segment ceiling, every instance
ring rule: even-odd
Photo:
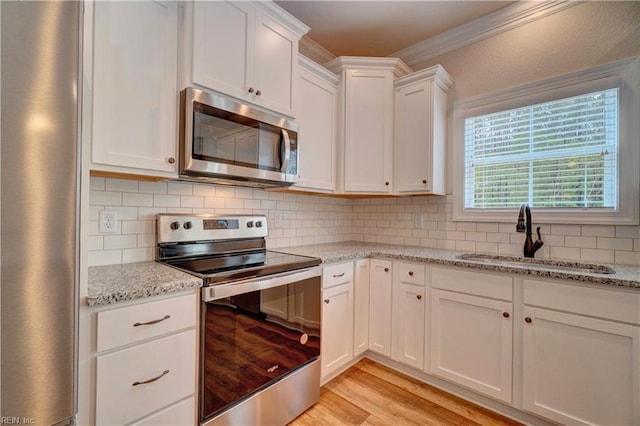
[[[278,4],[311,28],[308,37],[336,56],[386,56],[443,32],[510,5],[513,1],[431,1],[427,0],[407,1],[370,1],[366,0],[354,1],[341,1],[319,0],[296,1],[280,0]]]

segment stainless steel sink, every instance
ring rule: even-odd
[[[484,254],[463,254],[458,256],[459,259],[491,265],[534,269],[552,271],[563,271],[579,273],[604,274],[614,274],[615,270],[607,266],[595,264],[579,262],[560,261],[543,259],[537,259],[521,257],[515,257]]]

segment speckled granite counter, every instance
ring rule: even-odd
[[[616,274],[597,274],[548,269],[535,269],[525,264],[514,266],[497,265],[484,262],[457,258],[464,252],[416,247],[354,242],[311,245],[276,249],[278,251],[321,258],[325,264],[373,256],[410,261],[511,273],[547,278],[563,279],[594,284],[636,288],[640,291],[640,267],[620,265],[606,265],[615,269]],[[89,286],[87,302],[90,306],[110,304],[180,291],[201,286],[203,280],[156,262],[142,262],[119,265],[99,266],[89,268]]]
[[[514,266],[508,266],[467,259],[457,258],[465,252],[417,247],[354,242],[311,245],[276,249],[278,251],[321,258],[324,264],[374,256],[417,262],[423,262],[448,266],[455,266],[493,271],[519,274],[546,278],[563,279],[595,284],[636,288],[640,289],[640,267],[621,265],[605,265],[613,268],[616,272],[612,274],[601,274],[585,272],[576,272],[561,270],[553,270],[551,265],[546,266],[545,269],[536,269],[530,265],[525,264]],[[561,262],[566,265],[572,262]]]
[[[156,262],[142,262],[127,264],[89,267],[87,304],[90,306],[103,305],[170,293],[202,286],[202,280],[196,277]]]

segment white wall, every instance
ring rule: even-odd
[[[351,201],[343,199],[273,192],[257,189],[176,182],[156,182],[92,177],[90,181],[88,246],[88,266],[155,260],[155,214],[161,213],[265,214],[268,218],[269,236],[266,244],[269,249],[298,245],[354,240],[357,236],[351,235]],[[118,234],[103,234],[99,232],[99,210],[117,211],[118,217]],[[281,213],[283,218],[282,227],[276,229],[274,221],[276,213]]]
[[[259,189],[253,189],[173,182],[153,182],[91,177],[88,253],[89,266],[155,260],[155,214],[169,212],[177,213],[264,214],[268,217],[269,234],[267,245],[270,249],[301,245],[347,241],[361,241],[512,255],[522,255],[524,235],[515,232],[516,216],[512,223],[473,223],[452,221],[452,197],[406,197],[375,199],[347,199],[269,192]],[[551,258],[640,265],[640,226],[553,225],[536,223],[534,210],[533,215],[534,226],[540,226],[545,244],[536,256],[542,258]],[[118,211],[118,234],[101,234],[98,230],[99,209]],[[277,212],[283,215],[283,228],[276,228],[273,221]],[[422,216],[422,228],[415,228],[416,215]]]

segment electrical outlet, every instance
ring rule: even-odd
[[[281,212],[276,212],[274,216],[274,227],[277,228],[283,228],[283,213]]]
[[[413,220],[414,218],[414,228],[417,229],[424,229],[424,215],[422,214],[415,214]]]
[[[99,233],[118,233],[118,228],[117,211],[111,211],[101,210],[99,213]]]

